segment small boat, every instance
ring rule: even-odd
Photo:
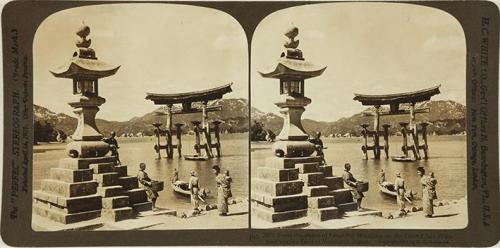
[[[184,155],[184,159],[188,160],[201,161],[205,161],[209,160],[209,157],[195,154],[191,154],[189,155]]]
[[[173,182],[171,182],[172,188],[174,191],[182,195],[186,196],[190,196],[191,192],[190,194],[188,183],[180,180]]]
[[[391,161],[402,162],[412,162],[416,161],[416,160],[410,157],[406,156],[394,156],[390,158],[393,160]]]
[[[191,196],[191,192],[190,192],[188,183],[184,181],[178,180],[174,182],[171,182],[171,184],[173,191],[181,195],[186,197],[190,197]],[[198,197],[201,201],[205,202],[205,199],[203,199],[207,196],[208,190],[201,188]]]
[[[397,197],[397,193],[395,189],[394,184],[386,181],[383,182],[378,184],[379,188],[379,190],[383,193],[387,195],[395,198]],[[410,203],[412,203],[412,201],[411,201],[414,197],[413,191],[411,189],[410,191],[405,193],[405,199]]]

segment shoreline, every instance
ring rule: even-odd
[[[103,226],[94,230],[98,231],[121,230],[178,230],[201,229],[239,229],[248,228],[248,200],[244,199],[230,199],[229,212],[227,216],[219,216],[216,205],[213,204],[201,205],[202,210],[197,214],[193,214],[193,211],[176,210],[176,209],[154,211],[138,218],[116,222],[103,223]],[[164,215],[162,211],[168,211]]]
[[[458,200],[447,200],[445,199],[434,202],[434,214],[432,218],[426,218],[422,212],[422,207],[405,208],[409,211],[406,215],[400,215],[398,210],[382,212],[382,216],[373,215],[351,216],[344,218],[331,220],[324,222],[314,222],[304,229],[328,228],[335,229],[462,229],[467,227],[468,222],[467,201],[465,197]]]

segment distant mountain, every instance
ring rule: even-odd
[[[428,107],[431,111],[428,113],[417,114],[416,121],[421,122],[425,121],[431,123],[428,128],[430,133],[443,134],[452,134],[464,132],[466,128],[466,107],[458,102],[450,101],[427,101],[417,107]],[[363,116],[363,112],[372,110],[368,107],[366,110],[349,117],[345,117],[333,122],[328,122],[305,119],[302,122],[305,129],[309,132],[321,131],[323,135],[328,136],[334,134],[338,134],[343,135],[349,133],[356,136],[360,135],[360,125],[365,123],[370,125],[373,129],[373,117]],[[268,129],[276,133],[280,131],[282,127],[282,117],[269,113],[264,113],[256,109],[252,109],[252,121],[257,121],[264,124],[264,129]],[[409,122],[409,115],[398,115],[394,116],[380,116],[380,124],[391,124],[390,131],[393,134],[400,130],[399,122]],[[407,108],[409,106],[402,106],[401,109]]]
[[[246,132],[249,130],[248,125],[248,101],[245,99],[220,99],[209,103],[210,106],[217,105],[222,105],[222,111],[209,112],[209,121],[218,120],[222,121],[221,128],[222,132]],[[157,122],[165,123],[167,117],[163,116],[159,116],[154,112],[163,112],[163,107],[160,107],[154,111],[146,114],[140,117],[135,117],[127,121],[111,121],[100,119],[96,119],[96,123],[100,131],[105,134],[109,134],[112,130],[116,132],[118,136],[125,134],[134,134],[141,133],[145,135],[152,135],[153,131],[152,123]],[[58,130],[60,130],[70,135],[73,133],[77,125],[77,121],[76,117],[69,116],[61,113],[57,114],[46,108],[34,104],[34,113],[35,121],[52,124]],[[192,130],[192,126],[191,121],[197,120],[201,120],[201,113],[195,113],[191,114],[173,115],[173,123],[184,123],[183,129],[185,133]]]
[[[429,107],[430,113],[417,114],[417,122],[430,121],[429,132],[439,134],[452,134],[464,132],[466,122],[466,106],[453,101],[429,101],[418,107]],[[209,112],[209,120],[222,120],[221,128],[223,132],[245,132],[249,131],[248,122],[248,101],[244,99],[221,99],[210,103],[209,105],[221,105],[223,111]],[[125,134],[134,134],[141,133],[145,135],[151,135],[153,131],[152,123],[159,121],[165,123],[165,116],[159,116],[154,113],[164,111],[162,106],[154,111],[139,117],[135,117],[127,121],[112,121],[97,119],[96,122],[101,132],[107,135],[112,131],[116,131],[118,136]],[[356,136],[360,134],[360,124],[367,123],[373,129],[373,117],[364,117],[361,112],[349,117],[345,117],[333,122],[318,121],[307,119],[303,120],[304,128],[309,132],[321,131],[326,136],[334,134],[344,134],[349,133]],[[51,123],[55,129],[60,130],[70,135],[74,132],[77,124],[76,118],[62,113],[55,113],[44,107],[34,105],[35,120],[44,123]],[[251,106],[250,111],[253,121],[262,122],[264,130],[268,129],[278,134],[282,127],[283,123],[282,117],[272,113],[265,113]],[[408,115],[399,115],[395,116],[383,116],[379,119],[381,124],[390,124],[391,134],[399,131],[399,122],[408,122]],[[184,132],[192,130],[191,120],[200,120],[201,113],[174,115],[173,122],[186,124],[183,128]],[[370,111],[369,107],[364,111]]]

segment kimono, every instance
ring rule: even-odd
[[[431,216],[434,214],[433,207],[433,201],[436,197],[435,186],[436,185],[434,180],[433,180],[429,177],[425,175],[421,178],[422,190],[423,195],[422,198],[423,210],[425,215],[427,216]]]
[[[141,187],[145,189],[148,197],[150,199],[155,199],[159,196],[157,192],[153,190],[152,189],[150,185],[151,185],[151,179],[145,171],[139,171],[137,175],[138,180],[141,186]]]
[[[188,185],[191,195],[190,193],[191,199],[191,204],[194,210],[198,210],[199,204],[199,200],[198,196],[199,192],[199,181],[198,177],[192,176],[191,176],[189,180],[189,185]]]
[[[405,209],[405,183],[403,179],[399,177],[396,177],[396,181],[395,179],[394,185],[397,195],[397,202],[398,208],[401,212],[402,211]]]
[[[379,174],[379,178],[378,183],[380,184],[382,184],[387,181],[386,180],[385,172],[380,172]]]
[[[230,192],[231,192],[230,188],[230,184],[226,178],[226,176],[222,174],[218,174],[215,179],[215,180],[217,184],[217,206],[219,214],[220,215],[226,215],[228,212],[228,200]]]
[[[119,150],[119,148],[117,140],[113,137],[109,137],[111,138],[107,138],[103,139],[104,142],[110,145],[111,155],[112,156],[116,157],[118,164],[121,164],[121,162],[119,158],[118,148]]]
[[[309,140],[315,147],[316,155],[322,158],[323,165],[324,164],[326,164],[326,161],[324,157],[324,153],[323,151],[324,145],[321,139],[319,138],[314,138]]]
[[[364,197],[364,195],[363,193],[358,191],[357,188],[356,183],[357,181],[349,171],[344,171],[343,177],[344,183],[350,188],[354,199],[360,199]]]

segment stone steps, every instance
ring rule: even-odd
[[[99,163],[95,164],[91,164],[90,163],[89,168],[92,169],[94,174],[101,174],[106,173],[115,172],[114,170],[115,164],[113,163]]]
[[[100,217],[109,221],[117,221],[134,217],[135,212],[152,211],[152,203],[147,201],[147,195],[144,189],[139,189],[137,177],[127,177],[127,165],[115,165],[116,157],[100,157],[96,158],[64,158],[59,161],[59,168],[50,168],[50,179],[44,179],[41,183],[41,190],[33,192],[34,199],[33,210],[36,214],[64,224],[74,223]]]
[[[107,186],[103,187],[99,186],[97,189],[97,194],[101,195],[103,197],[110,197],[117,196],[125,194],[124,193],[123,187],[120,185],[116,185],[112,186]]]
[[[103,219],[107,221],[111,221],[115,222],[127,219],[133,218],[134,214],[132,207],[125,207],[111,209],[107,209],[103,208],[102,211],[101,215]]]
[[[350,189],[338,189],[330,192],[331,195],[333,195],[335,202],[335,203],[337,206],[337,208],[339,204],[341,204],[353,202],[353,198]]]
[[[53,207],[58,208],[62,211],[68,213],[75,213],[88,211],[99,210],[101,207],[101,201],[102,197],[96,194],[92,195],[68,198],[64,197],[59,197],[49,193],[41,191],[34,191],[33,194],[35,201],[40,201],[40,203],[47,204],[48,207]]]
[[[319,163],[315,162],[311,162],[313,163],[299,163],[295,165],[295,168],[299,169],[299,173],[302,174],[307,173],[311,173],[320,172],[319,165]]]
[[[123,165],[115,165],[115,163],[96,163],[89,166],[94,171],[93,178],[99,183],[98,192],[105,198],[102,198],[102,218],[108,221],[118,221],[131,218],[135,215],[136,212],[152,210],[152,203],[148,201],[146,193],[144,189],[139,189],[138,181],[137,177],[127,176],[127,166]]]
[[[119,177],[118,180],[117,184],[122,186],[124,190],[128,190],[135,189],[139,187],[137,177],[127,176],[123,177]]]
[[[152,202],[146,201],[147,202],[135,203],[137,204],[132,204],[132,207],[135,212],[140,212],[151,211],[153,209]]]
[[[332,177],[333,175],[333,166],[325,165],[321,166],[319,166],[319,171],[323,173],[324,177]]]
[[[282,169],[294,169],[296,164],[305,163],[319,163],[322,161],[321,157],[315,156],[311,157],[297,157],[293,158],[279,157],[271,157],[266,159],[266,163],[265,166],[268,167]]]
[[[304,184],[304,182],[300,180],[291,181],[283,182],[273,182],[273,181],[256,178],[257,179],[253,179],[252,186],[252,191],[259,192],[264,192],[270,195],[275,196],[279,196],[299,194],[302,192],[302,188]]]
[[[116,197],[112,197],[102,198],[102,208],[105,209],[112,209],[125,207],[129,206],[129,197],[127,196],[114,196]]]
[[[114,166],[114,172],[118,173],[119,178],[120,177],[124,177],[128,176],[127,173],[128,173],[127,166],[125,165],[116,165],[118,166]]]
[[[82,169],[76,170],[64,168],[51,168],[50,171],[50,179],[61,181],[69,183],[79,182],[83,182],[92,180],[92,170],[90,169]]]
[[[323,180],[322,184],[325,185],[327,185],[330,191],[331,191],[344,188],[344,184],[343,179],[342,177],[331,176],[329,177],[324,177]]]
[[[73,197],[89,195],[95,194],[97,191],[98,182],[94,181],[79,182],[71,183],[65,182],[57,180],[49,179],[45,179],[41,181],[41,190],[47,192],[52,193],[59,196],[69,197]]]
[[[280,212],[274,212],[273,210],[260,205],[254,205],[251,209],[252,216],[254,216],[258,218],[272,223],[277,222],[295,219],[301,218],[307,216],[308,210],[306,209],[288,211]]]
[[[333,175],[333,167],[329,165],[321,165],[321,158],[316,156],[314,157],[301,157],[289,158],[271,157],[266,160],[266,166],[257,168],[257,177],[252,180],[252,188],[251,192],[252,206],[252,215],[258,219],[272,223],[308,217],[313,221],[321,222],[337,218],[342,210],[336,205],[343,204],[342,209],[348,209],[353,207],[352,195],[349,189],[343,189],[343,179]]]
[[[118,185],[118,173],[114,172],[107,172],[109,173],[94,174],[93,177],[99,184],[99,186],[105,187],[108,186],[113,186]]]
[[[147,196],[145,189],[139,188],[135,189],[133,189],[124,191],[124,195],[128,196],[129,198],[129,203],[133,205],[134,204],[136,204],[146,202],[148,201]]]
[[[59,161],[59,167],[62,168],[72,169],[76,170],[81,169],[89,169],[90,164],[103,163],[114,163],[116,159],[117,158],[111,157],[99,157],[95,158],[64,158],[60,160]]]
[[[314,172],[310,173],[307,173],[299,174],[299,179],[303,181],[305,186],[317,186],[322,185],[324,176],[322,172]]]
[[[328,165],[321,165],[321,163],[315,162],[311,163],[301,163],[294,165],[299,171],[299,177],[304,183],[303,192],[309,197],[307,198],[308,204],[308,209],[307,216],[314,221],[325,221],[338,218],[340,210],[335,206],[336,202],[336,198],[329,193],[332,191],[343,187],[343,178],[333,176],[333,167]],[[338,196],[343,192],[339,192]]]
[[[308,209],[308,216],[309,216],[315,221],[324,221],[333,219],[338,218],[338,209],[339,208],[331,206],[333,207],[328,207],[316,209]]]
[[[282,196],[277,196],[275,197],[264,194],[260,194],[256,192],[252,192],[252,199],[256,200],[257,205],[262,205],[271,210],[275,212],[281,212],[294,210],[298,210],[307,208],[307,196],[303,194],[290,195]]]
[[[328,187],[324,185],[320,185],[318,186],[304,186],[303,189],[303,193],[310,197],[324,196],[328,194]]]
[[[358,207],[356,202],[350,202],[346,203],[338,204],[337,206],[340,211],[345,212],[355,211],[358,210]]]
[[[88,211],[84,212],[74,213],[67,213],[60,211],[54,209],[44,204],[37,203],[35,202],[32,208],[34,213],[40,216],[45,217],[53,221],[59,222],[65,224],[69,224],[78,222],[92,219],[97,218],[101,216],[101,210]]]
[[[332,196],[319,196],[317,197],[310,197],[306,200],[308,200],[308,208],[315,209],[321,208],[330,207],[334,206],[334,197]]]
[[[299,173],[298,169],[294,168],[288,169],[282,169],[266,167],[258,167],[256,173],[257,171],[257,177],[261,179],[277,182],[293,181],[298,180],[298,173]]]

